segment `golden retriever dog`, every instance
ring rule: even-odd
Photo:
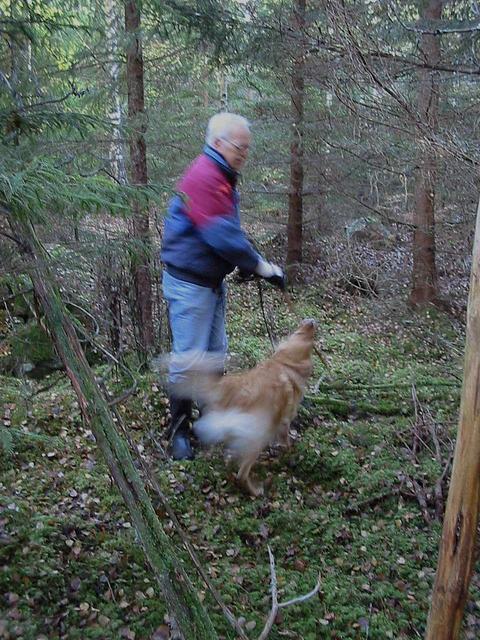
[[[262,451],[270,444],[278,443],[290,446],[289,430],[291,422],[296,415],[303,396],[307,380],[312,372],[312,354],[316,324],[314,320],[307,319],[302,322],[295,332],[279,344],[272,356],[248,371],[230,374],[220,377],[212,372],[215,366],[205,360],[202,368],[202,359],[193,359],[186,378],[180,389],[174,388],[175,392],[195,399],[202,407],[202,417],[194,423],[194,431],[201,443],[208,445],[223,443],[239,462],[238,481],[251,495],[258,496],[263,492],[263,488],[254,484],[250,478],[250,471]]]

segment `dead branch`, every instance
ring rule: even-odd
[[[279,609],[303,602],[315,596],[319,591],[321,583],[320,573],[314,589],[306,594],[281,603],[278,602],[278,597],[277,582],[275,566],[275,560],[272,552],[270,546],[267,546],[268,550],[271,576],[271,584],[272,604],[271,609],[263,630],[257,640],[265,640],[269,635],[276,618]]]
[[[417,453],[420,445],[427,449],[435,458],[440,467],[443,468],[442,472],[431,489],[434,504],[435,518],[437,521],[441,521],[444,511],[444,492],[443,487],[444,481],[450,467],[453,453],[451,449],[444,465],[442,454],[441,444],[439,439],[435,422],[428,408],[422,406],[418,398],[415,386],[412,384],[412,398],[414,406],[415,418],[413,425],[413,442],[411,448],[406,445],[411,454],[412,461],[418,464]],[[422,485],[413,478],[409,478],[422,511],[423,516],[428,525],[431,523],[431,517],[428,511],[428,500],[426,496],[431,492]],[[425,442],[427,430],[433,445],[433,449]]]
[[[415,493],[418,503],[421,508],[422,514],[426,524],[431,525],[431,519],[428,508],[427,499],[426,493],[424,487],[414,478],[409,477],[409,480],[411,483]]]
[[[278,611],[278,598],[277,583],[275,567],[275,560],[273,554],[269,545],[267,548],[268,549],[271,577],[271,589],[272,603],[271,610],[266,622],[263,630],[258,639],[259,640],[264,640],[268,637],[277,615]]]
[[[433,491],[435,506],[435,520],[440,521],[443,515],[444,510],[443,481],[449,468],[452,454],[452,450],[450,453],[442,473],[437,480],[434,486]],[[441,467],[443,462],[442,459],[441,449],[436,430],[436,426],[429,412],[428,413],[429,417],[428,422],[428,426],[435,449],[435,456],[438,463]]]
[[[424,25],[420,24],[414,25],[406,23],[400,16],[393,3],[389,1],[388,6],[401,26],[407,31],[423,34],[430,35],[455,34],[462,33],[470,33],[480,31],[480,23],[478,19],[472,21],[466,20],[456,26],[450,26],[446,20],[435,20],[423,21]]]
[[[346,515],[351,514],[357,513],[361,511],[366,507],[371,507],[375,506],[379,503],[384,500],[392,497],[401,493],[401,487],[392,487],[387,490],[381,493],[367,498],[363,500],[352,503],[347,506],[344,512]]]
[[[412,384],[411,393],[412,391],[412,402],[413,400],[415,419],[413,425],[413,433],[412,456],[416,462],[416,456],[418,444],[418,441],[420,438],[418,430],[419,421],[421,413],[421,409],[417,394],[416,389],[414,384]]]
[[[320,588],[321,582],[320,573],[317,582],[313,590],[306,594],[278,604],[278,607],[281,608],[300,603],[305,601],[311,598],[318,593]]]
[[[72,307],[78,310],[91,320],[94,328],[94,336],[98,336],[100,332],[100,328],[96,318],[84,307],[70,300],[65,303],[67,308]]]

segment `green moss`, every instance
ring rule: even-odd
[[[27,361],[36,364],[56,359],[53,346],[51,340],[43,328],[36,323],[29,323],[26,325],[18,328],[10,338],[11,350],[11,355],[16,361],[23,362]]]
[[[161,438],[165,416],[165,398],[154,375],[140,375],[138,390],[120,410],[129,434],[141,448],[160,485],[188,533],[211,579],[237,615],[257,623],[250,637],[257,637],[269,610],[270,573],[267,544],[275,553],[280,601],[310,591],[321,573],[321,593],[311,601],[282,611],[282,621],[272,629],[271,640],[278,640],[286,633],[307,640],[412,639],[424,633],[440,535],[439,524],[426,525],[414,495],[405,490],[408,475],[431,487],[441,472],[426,431],[427,447],[419,447],[416,462],[411,457],[413,409],[411,384],[415,382],[419,401],[430,411],[442,437],[444,455],[456,423],[458,408],[458,386],[445,386],[456,366],[438,346],[443,335],[457,351],[464,340],[440,317],[422,316],[412,325],[409,314],[398,318],[398,332],[374,331],[372,317],[348,317],[341,309],[326,315],[317,292],[306,289],[296,300],[298,315],[320,318],[319,340],[331,365],[328,371],[317,358],[308,397],[295,424],[298,437],[290,450],[275,449],[263,455],[252,471],[265,485],[265,496],[254,500],[240,491],[234,479],[235,466],[226,464],[220,450],[201,451],[193,462],[175,463],[163,459],[151,437]],[[3,532],[9,543],[0,547],[0,591],[17,593],[20,620],[7,623],[24,625],[23,638],[33,640],[61,623],[71,639],[97,638],[118,640],[122,627],[128,627],[141,639],[150,637],[163,620],[165,608],[132,528],[124,505],[103,464],[66,383],[34,398],[26,411],[21,385],[13,382],[5,387],[14,425],[56,436],[55,445],[23,448],[14,454],[13,464],[0,467]],[[241,365],[252,364],[271,352],[254,288],[250,285],[240,293],[233,291],[230,309],[230,344]],[[265,301],[278,336],[287,334],[297,322],[273,292],[265,292]],[[206,589],[197,578],[159,500],[154,498],[158,514],[200,592]],[[205,602],[219,633],[230,640],[235,636],[207,592]],[[130,380],[111,380],[108,387],[117,392],[129,386]],[[473,616],[479,595],[475,580],[471,590]]]

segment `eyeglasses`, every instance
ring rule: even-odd
[[[221,139],[229,144],[239,152],[240,154],[245,155],[247,154],[249,150],[249,146],[239,145],[224,137],[221,137]]]

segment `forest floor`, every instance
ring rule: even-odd
[[[193,462],[177,463],[164,459],[161,448],[167,405],[162,383],[152,373],[142,377],[137,392],[120,408],[123,420],[140,453],[151,469],[196,548],[211,579],[252,638],[258,637],[270,610],[268,544],[275,556],[280,601],[309,592],[321,575],[320,593],[309,601],[281,610],[269,638],[358,640],[413,639],[424,635],[441,527],[436,517],[445,504],[437,490],[451,459],[459,406],[464,338],[462,323],[434,310],[419,313],[408,310],[403,301],[337,297],[311,285],[297,293],[294,303],[297,317],[315,317],[319,323],[318,342],[330,366],[316,358],[310,387],[294,428],[294,446],[288,451],[277,449],[265,453],[253,471],[265,483],[265,496],[256,499],[244,495],[234,482],[234,468],[225,463],[220,450],[200,451]],[[11,450],[0,455],[0,638],[40,640],[44,638],[166,640],[169,636],[162,599],[146,563],[124,505],[96,449],[93,436],[83,423],[73,393],[65,379],[48,389],[48,379],[36,384],[2,377],[0,417],[12,435]],[[242,365],[249,366],[271,352],[255,283],[231,287],[229,313],[230,348]],[[265,315],[276,336],[286,335],[297,323],[276,290],[264,293]],[[480,577],[474,577],[466,610],[464,639],[480,637]],[[190,573],[222,638],[236,637],[191,568]],[[179,537],[156,496],[152,496],[166,531],[180,548]]]

